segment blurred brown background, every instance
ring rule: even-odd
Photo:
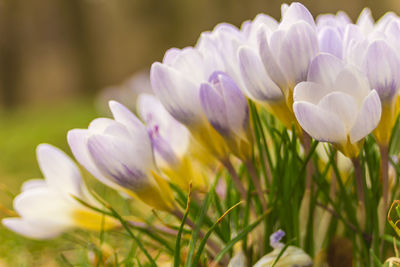
[[[149,66],[153,61],[160,60],[165,50],[172,46],[179,47],[193,45],[201,32],[210,29],[219,22],[229,22],[239,26],[243,20],[252,18],[258,13],[263,12],[279,18],[282,1],[278,0],[29,0],[0,0],[0,109],[15,107],[24,107],[28,104],[43,104],[83,95],[91,95],[105,86],[117,84],[138,70]],[[345,10],[354,20],[365,5],[371,8],[376,19],[388,10],[399,11],[400,5],[398,0],[311,0],[302,2],[315,14]]]

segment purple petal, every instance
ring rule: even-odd
[[[203,83],[200,88],[200,97],[203,108],[206,115],[210,123],[220,134],[225,136],[230,135],[231,131],[230,132],[229,122],[228,122],[224,100],[221,94],[209,84]]]
[[[280,26],[281,27],[287,27],[299,21],[303,21],[307,23],[311,26],[315,26],[315,23],[313,17],[306,7],[300,3],[296,2],[289,4],[291,5],[286,8],[282,8],[282,20]]]
[[[228,121],[230,129],[238,135],[243,137],[249,127],[249,110],[247,100],[241,91],[232,78],[225,74],[220,72],[215,72],[210,78],[210,82],[213,84],[214,88],[218,90],[222,95],[224,102],[226,110],[226,114]]]

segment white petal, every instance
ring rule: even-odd
[[[172,65],[178,55],[180,54],[181,50],[177,48],[169,48],[164,55],[162,63],[169,65]]]
[[[72,226],[74,223],[71,216],[74,209],[80,205],[80,204],[70,197],[63,196],[57,191],[50,188],[41,187],[25,191],[18,195],[14,200],[14,208],[20,216],[27,220],[46,223],[51,223],[67,227]]]
[[[21,189],[22,192],[25,191],[35,188],[47,187],[47,184],[45,180],[43,179],[32,179],[27,181],[26,181],[22,184]]]
[[[282,47],[279,54],[280,63],[281,69],[284,70],[290,86],[294,86],[298,83],[307,79],[308,68],[311,61],[316,55],[318,51],[318,43],[315,30],[308,24],[304,22],[298,22],[291,26],[287,32],[285,37],[282,43]]]
[[[323,109],[334,114],[341,120],[345,127],[346,133],[348,133],[352,127],[357,117],[357,112],[358,110],[357,105],[353,97],[345,93],[339,92],[332,92],[321,99],[318,106]]]
[[[153,63],[151,70],[151,81],[154,92],[171,115],[179,121],[186,125],[190,124],[194,124],[202,120],[202,111],[198,94],[199,87],[183,76],[183,74],[165,65],[158,63]]]
[[[205,74],[206,69],[203,63],[203,59],[201,53],[196,49],[192,47],[185,47],[175,56],[174,61],[171,65],[173,68],[181,73],[186,77],[192,81],[196,83],[200,83],[208,78]]]
[[[40,223],[40,224],[32,222],[31,223],[27,221],[22,218],[6,218],[2,220],[3,225],[9,229],[19,234],[29,238],[36,239],[48,239],[53,238],[59,235],[64,231],[67,230],[67,227],[51,224],[47,224]]]
[[[357,142],[366,136],[370,133],[376,128],[379,123],[381,116],[381,103],[377,93],[374,89],[364,100],[360,110],[356,121],[350,133],[350,141],[353,143]]]
[[[115,124],[115,121],[109,118],[97,118],[90,122],[88,129],[92,132],[101,133],[102,133],[111,125]]]
[[[371,43],[368,48],[366,55],[365,67],[367,76],[368,76],[370,82],[371,88],[376,89],[380,97],[384,101],[391,101],[396,94],[398,90],[400,83],[400,61],[395,51],[383,40],[379,40]]]
[[[49,187],[53,188],[61,193],[68,195],[72,194],[78,197],[81,195],[81,189],[83,185],[82,178],[78,168],[75,164],[65,153],[58,149],[50,145],[46,144],[42,144],[37,147],[37,158],[41,170]]]
[[[293,107],[295,115],[299,123],[304,130],[311,136],[315,139],[321,141],[335,143],[341,143],[346,142],[346,134],[345,129],[343,124],[336,115],[329,112],[317,106],[306,102],[300,101],[294,103]]]
[[[326,53],[322,53],[315,57],[312,61],[309,68],[308,74],[307,81],[313,82],[324,85],[327,87],[331,87],[335,81],[338,74],[342,71],[344,67],[344,63],[340,59],[335,56]]]
[[[293,98],[294,102],[301,101],[305,101],[317,105],[319,102],[323,97],[331,92],[331,90],[327,87],[321,84],[319,84],[312,82],[302,82],[298,84],[297,84],[294,90]]]
[[[243,81],[249,94],[254,98],[258,100],[265,101],[274,101],[279,100],[283,98],[282,92],[278,86],[273,82],[268,74],[265,69],[258,54],[253,49],[249,47],[244,46],[239,49],[239,63]]]
[[[350,67],[347,67],[338,74],[334,83],[333,88],[336,91],[340,91],[348,94],[353,96],[356,100],[359,105],[360,105],[364,98],[370,93],[370,89],[368,81],[364,74],[354,68]]]

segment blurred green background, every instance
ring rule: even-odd
[[[18,193],[21,182],[29,178],[41,177],[35,158],[35,148],[38,143],[47,142],[60,147],[70,153],[66,143],[66,133],[68,129],[86,127],[91,120],[98,115],[94,105],[95,95],[104,87],[119,84],[136,72],[149,67],[153,61],[161,60],[164,53],[169,47],[181,47],[193,45],[202,31],[211,30],[218,22],[228,22],[239,26],[245,20],[253,18],[257,14],[263,12],[279,19],[281,1],[275,0],[116,0],[0,0],[0,219],[10,215],[8,210],[12,205],[12,196]],[[30,241],[17,236],[0,226],[0,266],[50,266],[58,263],[53,256],[57,254],[61,245],[56,241],[51,243]],[[341,10],[346,11],[354,21],[363,7],[368,6],[372,9],[374,17],[378,18],[389,10],[400,12],[400,4],[398,0],[312,0],[303,2],[314,15]]]

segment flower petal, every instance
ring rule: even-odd
[[[320,31],[318,35],[319,45],[320,51],[323,52],[329,53],[339,58],[342,58],[343,54],[343,46],[342,39],[337,30],[332,27],[325,27]]]
[[[175,69],[159,63],[154,63],[151,68],[151,74],[150,74],[152,86],[155,93],[160,100],[171,115],[179,121],[187,125],[198,123],[202,120],[202,110],[199,98],[198,97],[198,87]]]
[[[119,189],[120,187],[110,180],[103,175],[101,171],[97,168],[90,155],[88,149],[88,143],[87,145],[88,138],[93,134],[88,130],[79,129],[75,129],[69,131],[67,135],[67,140],[72,152],[74,156],[80,164],[84,166],[93,176],[106,185],[115,189]]]
[[[247,99],[231,77],[222,72],[214,72],[211,76],[209,80],[218,91],[222,93],[224,103],[229,126],[232,131],[239,136],[245,138],[245,136],[249,126],[249,109]]]
[[[293,107],[295,115],[299,123],[304,130],[311,136],[315,139],[319,141],[329,142],[334,143],[341,143],[346,142],[346,134],[345,129],[343,124],[336,115],[329,112],[317,106],[306,102],[300,101],[294,103]]]
[[[309,68],[308,74],[307,81],[314,82],[323,85],[327,87],[331,87],[335,81],[337,76],[344,67],[344,63],[340,59],[335,56],[329,54],[323,53],[315,57],[312,61]]]
[[[19,234],[29,238],[36,239],[48,239],[53,238],[61,234],[66,228],[62,226],[51,224],[45,224],[41,223],[29,222],[22,218],[6,218],[2,220],[2,224],[9,229]]]
[[[210,84],[203,83],[200,88],[200,97],[203,108],[206,115],[211,125],[221,134],[225,136],[230,135],[230,129],[225,106],[224,100],[221,94],[216,91]]]
[[[146,94],[141,94],[138,99],[138,112],[143,120],[151,131],[157,131],[160,137],[162,137],[179,157],[183,156],[187,151],[189,144],[190,134],[186,127],[181,124],[172,117],[167,111],[158,99],[152,95]]]
[[[398,90],[400,83],[400,61],[395,51],[383,40],[377,40],[370,44],[366,53],[365,64],[365,70],[370,82],[371,88],[376,89],[382,101],[391,101]]]
[[[48,187],[41,187],[25,191],[18,195],[14,200],[14,208],[20,216],[29,221],[41,222],[51,224],[55,224],[66,227],[73,226],[73,221],[70,213],[80,204],[71,198],[66,198],[58,192]]]
[[[333,85],[333,89],[336,91],[343,92],[353,96],[357,100],[357,104],[360,105],[364,98],[370,93],[370,89],[368,81],[364,74],[352,67],[346,67],[337,75],[336,80]]]
[[[262,62],[260,58],[257,54],[253,49],[249,47],[244,46],[240,48],[238,53],[239,57],[239,61],[242,78],[246,88],[251,97],[257,100],[266,101],[276,101],[282,99],[283,97],[282,91],[280,89],[272,80],[266,71]]]
[[[153,157],[151,148],[145,146],[135,145],[122,139],[107,135],[100,135],[96,134],[88,137],[88,149],[91,156],[98,169],[102,172],[102,174],[113,182],[124,188],[128,189],[134,192],[139,191],[151,183],[149,176],[150,172],[155,169],[153,162]]]
[[[21,189],[22,192],[35,188],[47,187],[47,184],[45,180],[43,179],[31,179],[27,181],[26,181],[22,184]]]
[[[63,193],[68,196],[71,194],[80,197],[81,195],[83,184],[82,178],[79,170],[75,164],[65,153],[58,149],[53,146],[46,144],[40,144],[37,148],[37,158],[41,170],[49,187],[55,189],[61,193]]]
[[[264,67],[270,76],[273,81],[282,89],[287,88],[287,81],[285,76],[281,68],[278,64],[275,56],[277,52],[272,49],[268,41],[268,34],[267,36],[268,29],[265,27],[261,27],[257,35],[259,54]],[[275,31],[271,38],[272,40],[274,36],[278,36],[283,31]]]
[[[312,59],[315,57],[318,51],[318,44],[316,32],[309,24],[301,21],[291,26],[287,32],[282,44],[282,48],[280,50],[279,57],[281,69],[284,69],[289,85],[293,88],[298,83],[307,79],[308,69]]]
[[[357,117],[357,105],[353,97],[348,94],[341,92],[332,92],[321,99],[318,105],[321,108],[336,115],[341,121],[344,125],[347,134],[352,127]]]
[[[322,98],[327,94],[331,92],[331,90],[327,87],[321,84],[319,84],[312,82],[302,82],[298,84],[297,84],[294,90],[294,92],[293,96],[294,102],[301,101],[305,101],[317,105]]]
[[[364,100],[360,110],[359,111],[357,119],[350,133],[350,139],[351,143],[357,142],[366,136],[370,133],[376,128],[379,123],[381,116],[381,104],[379,96],[374,89]]]
[[[283,5],[282,12],[282,20],[280,24],[280,27],[287,27],[299,21],[303,21],[307,23],[311,26],[315,26],[315,23],[313,17],[306,7],[300,3],[296,2],[289,4],[291,5],[285,8]]]

